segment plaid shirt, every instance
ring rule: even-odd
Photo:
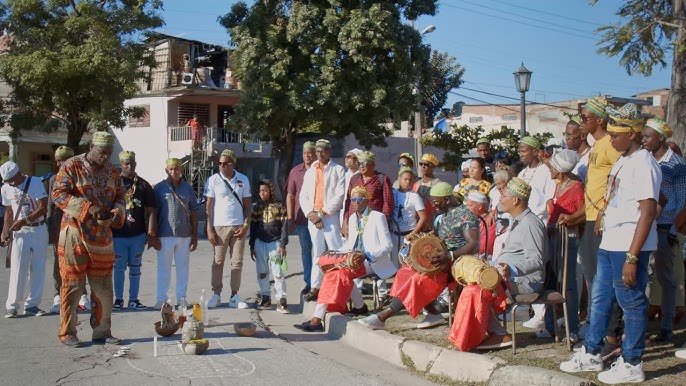
[[[354,175],[351,179],[347,192],[345,203],[345,212],[344,219],[347,222],[350,215],[355,212],[350,199],[350,193],[352,189],[358,186],[363,186],[369,192],[370,196],[368,206],[371,210],[375,210],[384,214],[388,220],[392,218],[394,203],[392,186],[388,177],[381,173],[375,171],[375,175],[365,182],[361,174]]]
[[[657,220],[657,224],[662,225],[672,225],[672,231],[676,232],[673,227],[673,222],[679,212],[684,206],[686,202],[686,163],[683,158],[674,153],[669,147],[658,163],[662,172],[662,183],[660,189],[663,194],[667,197],[668,201]]]

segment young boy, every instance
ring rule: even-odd
[[[286,258],[286,247],[288,240],[287,210],[282,202],[274,199],[274,186],[269,180],[260,180],[259,185],[259,199],[253,210],[251,220],[249,245],[251,258],[257,264],[257,278],[260,289],[260,300],[257,309],[271,309],[270,284],[268,275],[270,268],[274,277],[275,285],[275,295],[279,300],[277,311],[288,314],[286,294],[285,269],[281,269]]]

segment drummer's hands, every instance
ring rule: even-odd
[[[503,263],[498,263],[498,269],[501,275],[504,279],[509,280],[511,273],[510,269],[508,265]]]
[[[353,258],[353,262],[355,266],[359,266],[363,264],[366,258],[366,256],[363,252],[359,251],[357,251],[356,253],[355,251]]]
[[[431,261],[432,265],[436,266],[443,265],[448,265],[452,260],[450,251],[443,251],[443,252],[439,254],[432,257],[431,256]]]

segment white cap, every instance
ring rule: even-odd
[[[355,148],[351,150],[346,154],[353,154],[357,159],[362,152],[363,154],[363,150],[356,148]]]
[[[17,164],[12,161],[8,161],[6,162],[0,166],[0,176],[5,181],[10,179],[17,175],[19,172],[19,168]]]
[[[479,203],[486,204],[488,203],[487,198],[484,194],[478,191],[474,190],[473,190],[468,193],[467,198],[468,200]]]
[[[469,160],[465,160],[461,165],[461,170],[468,169],[470,168],[471,163],[472,159],[467,159]]]

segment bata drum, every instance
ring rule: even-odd
[[[464,255],[453,263],[451,272],[456,281],[462,285],[475,284],[484,289],[493,290],[498,286],[500,277],[497,269],[477,257],[469,255]]]

